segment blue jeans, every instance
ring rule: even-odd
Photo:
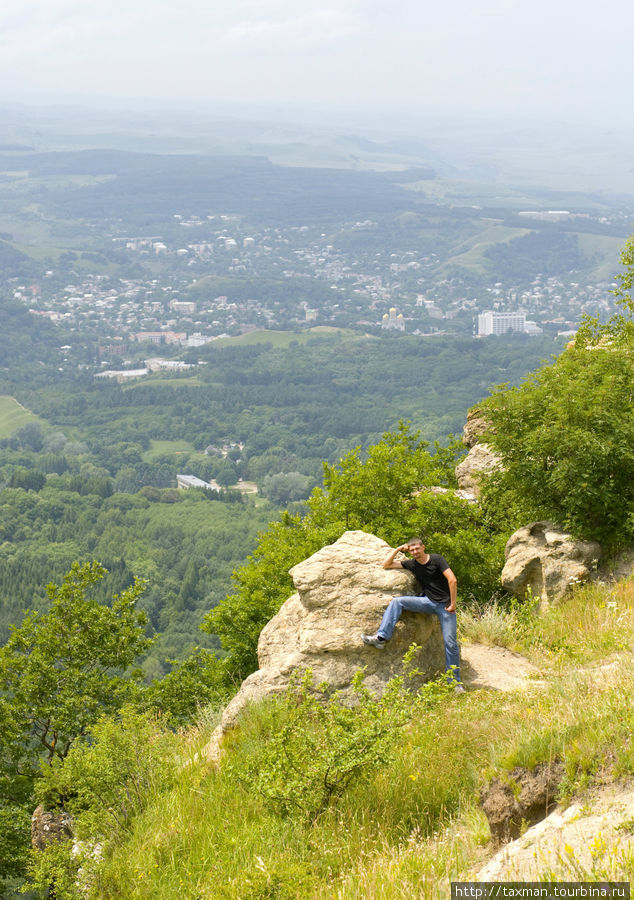
[[[460,653],[456,633],[456,612],[448,613],[444,604],[430,600],[427,596],[400,596],[393,599],[389,604],[383,616],[377,635],[385,640],[389,640],[392,636],[396,625],[403,611],[432,614],[438,617],[440,624],[445,651],[446,672],[451,673],[456,680],[460,682]]]

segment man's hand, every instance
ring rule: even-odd
[[[447,580],[450,593],[450,601],[449,605],[445,607],[445,610],[450,613],[456,613],[457,587],[457,580],[455,575],[449,567],[443,572],[443,574]]]
[[[390,553],[386,560],[383,562],[382,567],[385,569],[393,569],[402,568],[401,562],[395,560],[396,555],[400,552],[406,552],[408,549],[408,545],[401,545],[390,552]]]

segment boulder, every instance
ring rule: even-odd
[[[480,493],[480,479],[489,474],[496,468],[500,467],[502,463],[501,459],[487,443],[475,443],[467,455],[454,469],[460,490],[471,492],[477,497]]]
[[[61,810],[53,812],[45,810],[40,804],[34,811],[31,822],[31,840],[33,849],[41,851],[46,849],[49,844],[72,839],[71,817],[65,812]]]
[[[390,642],[381,650],[362,644],[360,633],[375,633],[387,604],[395,596],[415,593],[416,582],[408,570],[384,570],[382,564],[391,549],[382,539],[360,531],[351,531],[344,534],[333,544],[323,548],[290,570],[296,590],[262,631],[258,644],[259,669],[244,681],[240,690],[225,709],[221,722],[207,750],[208,757],[217,758],[221,734],[234,726],[245,704],[282,691],[287,687],[293,672],[311,669],[315,683],[328,682],[331,688],[346,694],[356,670],[365,668],[365,685],[379,697],[390,678],[402,671],[402,657],[413,642],[421,646],[414,664],[421,674],[414,686],[434,677],[444,669],[444,649],[439,625],[435,615],[404,613]]]
[[[549,521],[538,521],[521,528],[510,537],[505,548],[506,562],[501,575],[502,586],[510,593],[522,599],[530,592],[532,596],[541,598],[542,604],[552,603],[561,599],[572,585],[588,580],[601,555],[601,548],[598,543],[576,539],[559,529]]]

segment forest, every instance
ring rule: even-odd
[[[562,346],[551,339],[512,335],[503,339],[419,338],[405,335],[370,338],[334,334],[288,341],[285,348],[272,343],[213,345],[196,350],[196,375],[156,375],[132,384],[96,381],[90,372],[58,371],[58,335],[53,324],[30,315],[21,305],[6,303],[1,309],[9,365],[0,378],[0,394],[16,397],[34,418],[0,440],[0,642],[28,608],[45,609],[47,582],[61,578],[73,561],[99,560],[110,572],[99,591],[127,588],[135,575],[149,581],[140,603],[148,615],[149,634],[159,635],[142,662],[146,678],[160,677],[197,645],[217,649],[218,639],[199,630],[204,617],[231,589],[231,574],[255,547],[257,534],[283,510],[301,514],[312,488],[323,483],[323,462],[332,465],[355,447],[368,448],[402,420],[408,420],[430,446],[462,431],[467,409],[497,383],[518,383],[525,372]],[[188,473],[220,484],[222,491],[176,491],[176,473]],[[258,494],[238,492],[239,481],[257,485]]]

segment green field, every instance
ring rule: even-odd
[[[4,439],[9,437],[19,428],[31,422],[40,422],[37,416],[23,408],[14,398],[4,395],[0,397],[0,439]]]
[[[622,238],[600,235],[577,233],[578,240],[583,251],[594,258],[595,266],[592,273],[597,279],[612,281],[621,268],[619,260],[620,253],[623,247]]]
[[[175,441],[165,440],[152,440],[149,448],[143,455],[144,462],[153,462],[156,458],[166,454],[191,454],[196,452],[192,444],[184,440]]]
[[[261,344],[271,344],[276,347],[289,347],[293,342],[304,343],[314,337],[359,337],[356,333],[347,329],[325,326],[317,326],[308,330],[300,332],[293,332],[269,330],[257,330],[236,337],[218,338],[217,343],[223,346],[245,346]]]

